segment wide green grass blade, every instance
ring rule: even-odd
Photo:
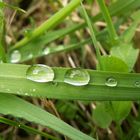
[[[13,95],[3,94],[1,92],[0,97],[0,112],[1,114],[12,115],[21,118],[23,118],[31,122],[32,122],[46,126],[59,132],[67,136],[73,140],[94,140],[96,139],[92,138],[77,130],[72,127],[64,122],[53,115],[34,105],[20,98]]]
[[[26,70],[27,70],[29,66],[27,65],[4,64],[0,64],[0,92],[5,94],[9,93],[10,94],[25,95],[37,97],[43,97],[59,99],[91,100],[139,100],[140,98],[140,85],[139,87],[140,79],[140,74],[119,73],[109,72],[104,72],[91,70],[87,70],[89,73],[91,78],[89,84],[85,86],[78,87],[74,86],[64,83],[64,75],[68,68],[53,68],[55,73],[55,77],[54,82],[44,83],[39,83],[31,81],[26,79]],[[106,86],[106,79],[110,77],[114,77],[117,81],[118,83],[116,87],[110,87]]]

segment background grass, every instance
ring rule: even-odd
[[[139,125],[140,127],[139,113],[140,75],[136,73],[140,71],[139,56],[139,18],[140,14],[139,10],[140,4],[139,0],[113,0],[109,1],[97,0],[98,1],[90,0],[83,1],[83,7],[87,10],[83,12],[80,6],[80,0],[64,1],[41,0],[39,1],[34,0],[26,1],[12,1],[4,3],[1,0],[0,7],[0,59],[2,64],[0,64],[0,111],[1,115],[0,120],[0,139],[28,139],[52,139],[57,140],[61,139],[88,140],[96,139],[115,140],[126,140],[130,139],[135,140],[139,139]],[[30,65],[39,63],[48,65],[52,67],[55,73],[55,78],[53,82],[47,83],[36,83],[26,79],[26,70]],[[91,79],[87,86],[76,87],[64,83],[64,76],[69,67],[81,67],[86,69],[90,75]],[[20,58],[16,64],[6,64],[2,62],[11,63],[12,53],[19,50]],[[110,87],[106,86],[106,80],[112,76],[117,82],[117,87]],[[133,99],[137,101],[132,102]]]

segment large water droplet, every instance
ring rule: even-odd
[[[64,82],[72,85],[79,86],[87,85],[89,83],[90,77],[87,71],[83,69],[78,68],[75,68],[67,70],[67,72],[65,74],[64,78]]]
[[[112,77],[110,77],[106,79],[105,85],[109,86],[110,87],[116,87],[118,83],[116,79]]]
[[[136,81],[135,83],[135,87],[136,87],[140,88],[140,81]]]
[[[21,58],[21,54],[18,50],[14,50],[11,54],[10,57],[10,61],[11,63],[15,63],[19,62]]]
[[[34,65],[33,65],[28,68],[26,73],[27,79],[37,82],[46,82],[53,81],[54,77],[54,73],[51,67],[44,65],[40,64],[36,64]]]

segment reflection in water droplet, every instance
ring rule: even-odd
[[[27,79],[37,82],[46,82],[53,81],[54,77],[54,73],[51,67],[44,65],[40,64],[36,64],[31,66],[27,69],[26,73]]]
[[[105,85],[109,86],[110,87],[116,87],[118,83],[116,79],[112,77],[110,77],[106,79]]]
[[[28,93],[25,93],[26,96],[28,96]]]
[[[136,87],[140,88],[140,81],[136,81],[135,83],[135,87]]]
[[[37,91],[35,90],[37,89],[33,89],[33,92]]]
[[[89,83],[90,77],[87,71],[83,69],[77,68],[72,68],[74,69],[70,69],[66,71],[64,78],[64,82],[72,85],[79,86],[87,85]]]
[[[50,48],[47,47],[43,49],[43,53],[44,55],[48,55],[50,52]]]
[[[29,60],[30,59],[34,56],[33,55],[31,52],[28,56]]]
[[[21,57],[21,55],[19,51],[18,50],[15,50],[11,53],[10,60],[11,63],[16,63],[20,61]]]

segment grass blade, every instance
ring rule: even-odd
[[[72,127],[59,119],[53,115],[45,111],[40,108],[25,101],[24,100],[12,95],[0,94],[0,113],[5,114],[9,114],[18,117],[23,118],[31,122],[35,122],[35,123],[43,125],[55,130],[67,136],[73,140],[94,140],[96,139],[92,138],[77,130]],[[21,110],[23,111],[18,111]]]
[[[45,32],[54,27],[59,23],[67,16],[80,4],[81,0],[72,0],[67,6],[63,8],[49,19],[42,24],[32,32],[30,36],[27,36],[17,43],[15,44],[14,48],[16,48],[22,46],[26,44],[35,38],[36,38]]]
[[[52,139],[53,140],[61,140],[56,138],[57,137],[51,136],[51,135],[44,132],[42,132],[38,130],[23,124],[19,122],[13,121],[6,118],[0,117],[0,122],[6,124],[17,127],[21,127],[19,128],[22,129],[30,133],[35,134],[39,134],[41,136]]]
[[[27,70],[29,66],[28,65],[2,64],[0,66],[1,71],[0,72],[0,91],[1,93],[10,94],[25,95],[37,97],[43,97],[59,99],[84,100],[135,100],[139,100],[140,98],[140,89],[139,85],[140,81],[140,74],[119,73],[115,72],[105,72],[90,70],[86,70],[89,72],[90,76],[90,81],[88,85],[86,86],[77,87],[64,83],[64,75],[68,68],[53,68],[53,69],[55,73],[55,77],[54,82],[44,83],[39,83],[31,81],[26,79],[26,70]],[[110,87],[106,86],[106,79],[109,77],[113,77],[117,80],[118,84],[116,87]]]

